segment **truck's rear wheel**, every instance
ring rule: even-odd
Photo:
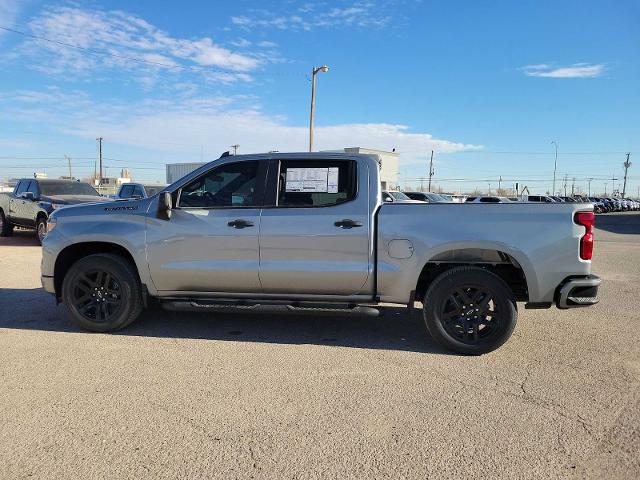
[[[11,236],[13,233],[13,225],[10,224],[7,220],[3,211],[1,209],[0,212],[0,236],[6,237],[7,236]]]
[[[96,254],[85,257],[73,264],[64,278],[62,288],[62,298],[73,321],[79,326],[90,331],[105,332],[121,329],[133,322],[140,314],[143,308],[142,290],[138,276],[129,262],[117,255],[107,254]]]
[[[423,311],[427,329],[434,339],[446,348],[464,354],[479,355],[496,349],[506,342],[514,330],[517,320],[517,310],[514,297],[510,289],[500,277],[486,270],[476,267],[457,267],[443,273],[434,280],[425,295]]]

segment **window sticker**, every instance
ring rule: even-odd
[[[338,167],[331,167],[327,168],[288,168],[286,172],[286,192],[311,192],[334,193],[338,193]]]

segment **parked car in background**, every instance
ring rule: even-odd
[[[549,203],[556,203],[556,202],[552,197],[545,195],[526,195],[521,197],[523,202],[524,201],[532,202]]]
[[[393,203],[424,203],[423,201],[417,200],[412,199],[402,192],[398,191],[382,191],[382,198],[384,202]]]
[[[142,198],[148,198],[158,193],[164,189],[167,186],[165,185],[134,183],[126,183],[122,184],[116,196],[117,199]]]
[[[405,191],[404,194],[408,197],[413,200],[417,200],[428,203],[443,203],[450,202],[453,200],[447,199],[444,195],[428,192],[414,192],[410,191],[410,192]]]
[[[506,197],[497,196],[468,196],[464,203],[511,203],[513,202]]]
[[[558,198],[561,198],[564,202],[569,203],[576,203],[576,200],[572,197],[566,196],[562,196]]]
[[[70,180],[38,179],[25,178],[18,181],[12,193],[6,193],[0,194],[0,236],[8,236],[12,234],[15,226],[35,230],[40,244],[47,232],[47,220],[52,212],[62,207],[84,203],[107,202],[112,200],[101,196],[90,184]]]
[[[403,304],[413,310],[416,301],[422,302],[424,320],[432,338],[447,348],[465,354],[480,354],[496,349],[510,338],[517,321],[517,300],[529,308],[575,308],[596,304],[600,280],[591,273],[594,211],[590,204],[557,204],[553,216],[543,204],[513,202],[508,205],[430,204],[416,201],[381,202],[378,157],[330,152],[224,156],[190,173],[153,198],[59,209],[50,217],[51,229],[45,238],[41,268],[43,288],[64,303],[71,318],[84,329],[104,332],[122,329],[135,320],[152,298],[168,309],[207,312],[261,310],[314,314],[339,312],[378,315],[377,303]]]

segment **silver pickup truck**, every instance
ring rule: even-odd
[[[411,203],[383,203],[377,161],[373,156],[324,153],[281,153],[221,157],[175,182],[154,198],[63,208],[49,216],[48,232],[43,243],[42,287],[65,304],[72,319],[84,329],[103,332],[121,329],[135,320],[152,299],[169,309],[206,311],[251,310],[287,311],[308,314],[320,312],[378,314],[377,303],[405,304],[413,311],[415,302],[421,302],[425,323],[432,337],[448,349],[467,354],[481,354],[499,347],[510,337],[517,320],[517,302],[525,302],[525,308],[580,307],[596,303],[599,278],[590,274],[593,243],[593,205],[524,203],[499,204]]]

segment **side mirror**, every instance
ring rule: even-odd
[[[22,198],[27,200],[34,201],[35,199],[34,193],[32,192],[30,192],[26,191],[28,192],[23,192],[21,196],[22,196]]]
[[[158,202],[158,206],[157,217],[164,220],[170,220],[172,211],[172,196],[170,192],[163,192],[159,195]]]

